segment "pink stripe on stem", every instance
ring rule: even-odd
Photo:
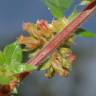
[[[49,43],[49,44],[44,47],[34,58],[29,60],[27,63],[30,65],[34,65],[39,66],[46,57],[56,48],[62,44],[62,41],[64,44],[65,41],[72,33],[73,32],[79,27],[81,23],[82,23],[94,12],[96,12],[96,0],[95,0],[85,8],[79,15],[80,16],[78,16],[70,23],[63,29],[63,31],[56,35]]]

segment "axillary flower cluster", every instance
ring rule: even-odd
[[[23,45],[23,50],[27,52],[29,51],[30,55],[29,53],[29,58],[31,58],[35,56],[44,46],[46,46],[51,39],[57,34],[58,34],[58,32],[62,31],[62,30],[64,27],[65,26],[69,23],[67,19],[64,16],[64,18],[57,20],[53,20],[50,25],[46,20],[38,20],[35,25],[35,23],[24,23],[23,26],[23,31],[28,32],[28,35],[26,36],[21,35],[18,39],[19,44]],[[70,69],[71,71],[72,64],[75,59],[75,55],[72,53],[71,46],[74,40],[74,34],[73,34],[68,38],[69,39],[65,41],[67,42],[63,44],[57,49],[55,49],[50,56],[48,56],[46,60],[37,68],[40,70],[46,70],[45,76],[49,78],[50,78],[56,73],[57,73],[61,76],[68,76],[69,74]]]

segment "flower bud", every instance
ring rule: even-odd
[[[58,71],[58,74],[62,77],[67,77],[69,75],[69,71],[65,69],[61,70],[63,71]]]
[[[49,78],[53,78],[52,77],[54,74],[54,69],[51,67],[50,67],[45,74],[45,77]]]

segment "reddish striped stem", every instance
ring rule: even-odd
[[[39,66],[42,62],[53,50],[59,46],[60,46],[61,43],[62,45],[62,41],[64,43],[67,38],[79,27],[81,23],[82,23],[94,12],[96,12],[96,0],[95,0],[85,8],[79,15],[80,16],[78,16],[70,23],[63,29],[63,31],[56,35],[49,43],[49,44],[44,47],[34,58],[29,60],[27,63],[30,65],[34,65]]]

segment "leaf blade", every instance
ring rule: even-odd
[[[4,64],[5,60],[3,53],[0,51],[0,65]]]
[[[78,35],[86,38],[96,38],[96,33],[88,32],[83,32],[80,34]]]
[[[20,62],[22,61],[22,51],[18,43],[16,42],[8,45],[4,48],[4,52],[3,52],[6,59],[6,61],[5,59],[6,63],[10,64],[12,61],[12,60]]]
[[[64,11],[71,5],[72,1],[73,0],[44,0],[42,1],[46,4],[44,5],[47,5],[48,8],[51,13],[54,17],[58,19],[63,17]]]
[[[87,38],[96,38],[96,33],[91,32],[87,30],[80,28],[78,29],[77,29],[75,33],[79,36]]]
[[[0,76],[0,84],[5,85],[9,84],[10,82],[10,78],[4,76]]]
[[[75,10],[74,10],[68,18],[68,21],[72,21],[79,13]]]

